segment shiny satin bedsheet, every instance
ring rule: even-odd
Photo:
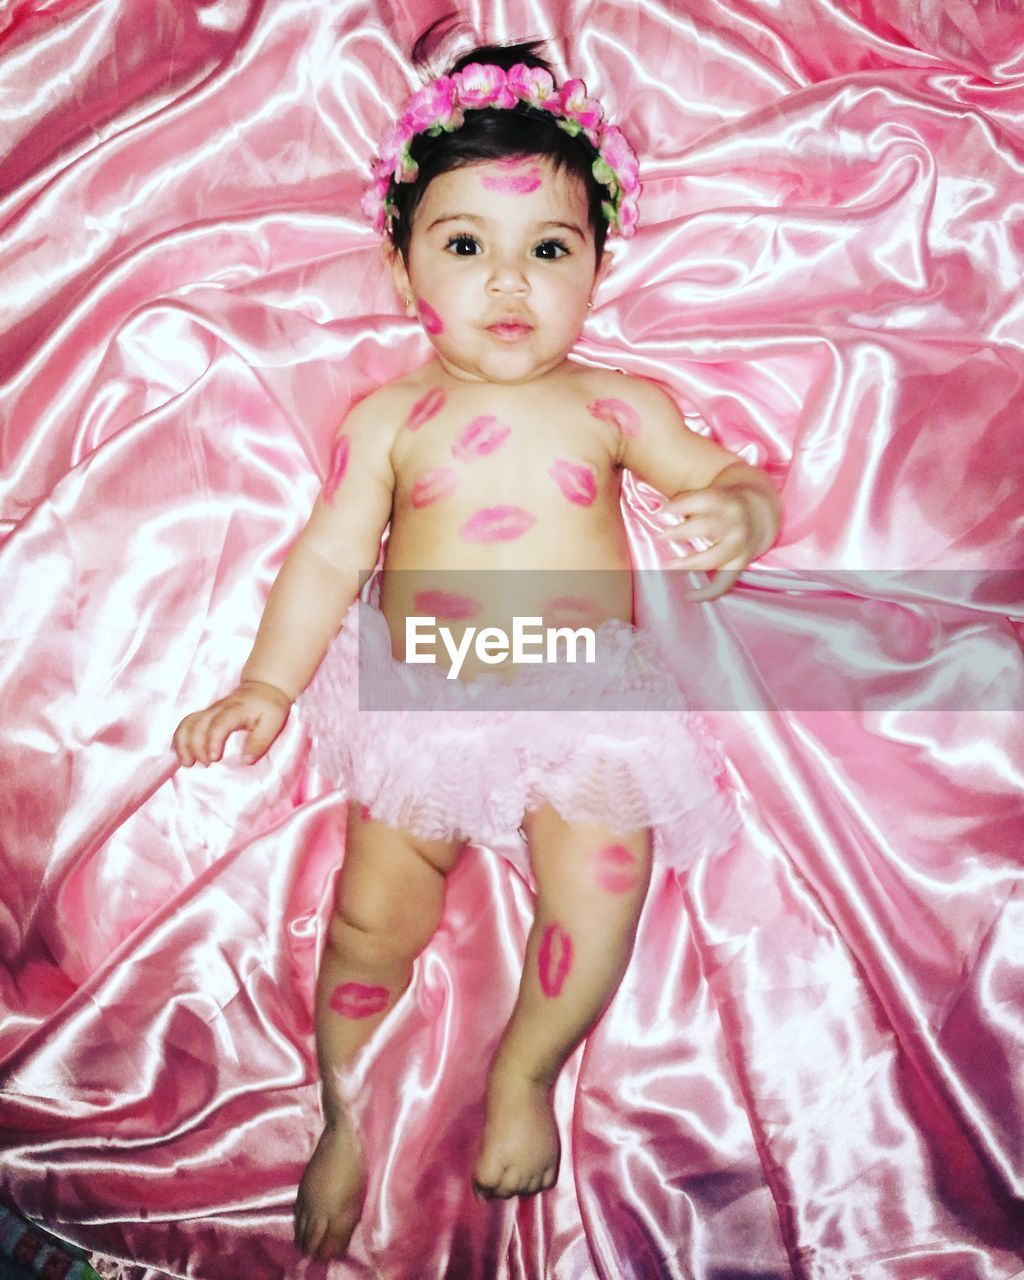
[[[728,756],[744,831],[681,879],[657,878],[622,991],[557,1088],[565,1155],[558,1189],[532,1202],[477,1204],[467,1184],[487,1056],[512,1000],[531,902],[521,863],[474,850],[452,878],[443,928],[362,1065],[374,1084],[361,1118],[374,1165],[366,1216],[334,1278],[500,1280],[1000,1280],[1024,1268],[1024,904],[1021,897],[1021,427],[1024,327],[1024,19],[1016,1],[651,0],[643,4],[535,2],[463,9],[480,35],[549,35],[560,73],[568,60],[637,144],[643,167],[642,227],[605,282],[579,351],[586,358],[663,380],[696,426],[770,469],[784,496],[782,540],[720,603],[687,606],[680,579],[643,578],[638,610],[671,647],[682,687],[708,714]],[[290,1205],[318,1121],[311,1018],[314,967],[339,851],[339,803],[308,770],[300,718],[261,765],[177,772],[168,741],[179,716],[228,687],[247,652],[270,581],[315,494],[341,413],[357,396],[426,358],[426,344],[392,297],[357,200],[372,147],[411,82],[403,57],[421,26],[446,8],[396,0],[13,1],[0,14],[2,417],[2,659],[0,1187],[8,1203],[97,1252],[106,1276],[260,1280],[323,1273],[291,1248]],[[627,515],[638,565],[657,567],[652,494],[630,485]]]

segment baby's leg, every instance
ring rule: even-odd
[[[462,841],[427,841],[361,816],[358,805],[349,805],[346,851],[318,976],[315,1021],[325,1126],[299,1186],[295,1215],[296,1245],[321,1260],[343,1255],[361,1211],[365,1180],[361,1150],[346,1116],[337,1078],[409,984],[414,960],[435,933],[443,908],[445,879],[461,852]]]
[[[558,1172],[559,1143],[550,1096],[558,1072],[600,1015],[620,983],[631,954],[636,927],[650,877],[650,833],[646,830],[624,835],[602,825],[567,823],[549,806],[530,814],[524,824],[538,890],[535,920],[527,944],[525,965],[517,1003],[490,1067],[483,1139],[474,1172],[474,1182],[481,1195],[507,1197],[545,1190],[554,1183]]]

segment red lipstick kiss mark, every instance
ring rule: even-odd
[[[570,936],[556,924],[551,924],[544,932],[538,952],[538,971],[542,992],[549,998],[556,998],[561,992],[572,965],[573,945]]]
[[[476,616],[480,610],[479,602],[466,596],[441,590],[426,590],[416,594],[413,602],[414,608],[419,615],[452,620],[465,620]]]
[[[593,857],[592,866],[594,877],[601,886],[610,892],[617,894],[624,894],[636,888],[639,881],[639,873],[635,856],[627,847],[621,844],[610,844],[596,851]]]
[[[348,436],[342,435],[337,439],[333,448],[329,466],[329,477],[325,485],[325,495],[328,500],[332,499],[344,477],[348,463],[350,442]]]
[[[491,415],[483,415],[470,422],[451,449],[452,455],[465,462],[476,456],[484,456],[494,452],[502,445],[509,435],[511,429]]]
[[[440,388],[433,388],[427,392],[415,402],[406,421],[405,426],[409,431],[414,432],[420,428],[443,408],[446,402],[446,393]]]
[[[500,505],[479,510],[463,524],[459,531],[460,535],[464,541],[475,543],[488,543],[514,540],[526,533],[536,522],[536,518],[523,508],[509,505]]]
[[[377,1015],[386,1008],[389,998],[389,993],[386,987],[372,987],[353,982],[337,986],[331,996],[329,1002],[330,1008],[345,1018],[361,1019]]]
[[[413,507],[419,509],[438,501],[449,495],[460,483],[459,477],[453,469],[444,467],[428,470],[419,475],[414,482],[410,494],[410,500]]]
[[[429,303],[422,299],[417,299],[416,303],[417,309],[425,330],[428,334],[437,335],[444,332],[444,324],[439,314]]]
[[[627,438],[634,438],[640,434],[642,423],[635,409],[630,405],[616,398],[609,398],[595,401],[588,405],[588,410],[593,416],[614,426]]]
[[[511,194],[528,194],[538,189],[542,182],[543,176],[539,167],[534,165],[525,170],[501,173],[489,168],[481,173],[481,184],[486,189]],[[520,163],[517,159],[498,163],[502,168],[519,169]]]
[[[596,478],[593,468],[584,464],[576,464],[560,458],[549,468],[548,472],[567,500],[577,505],[589,507],[595,501],[597,494]]]

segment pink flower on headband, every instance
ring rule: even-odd
[[[629,239],[635,232],[638,220],[639,172],[637,158],[619,128],[604,124],[601,104],[587,97],[585,83],[578,79],[569,80],[559,89],[546,69],[517,64],[507,71],[500,66],[472,63],[453,75],[439,77],[413,94],[399,120],[386,131],[378,158],[371,167],[372,180],[362,199],[362,209],[379,233],[386,233],[396,213],[392,184],[415,182],[420,170],[410,148],[418,135],[451,132],[463,126],[465,111],[491,108],[513,110],[521,103],[526,108],[548,112],[558,126],[591,148],[593,177],[609,192],[601,207],[610,229]]]
[[[597,133],[603,118],[603,112],[599,103],[587,97],[585,83],[579,79],[570,79],[563,84],[560,97],[560,109],[566,117],[577,122],[593,143],[597,144]]]
[[[638,161],[632,149],[620,129],[613,125],[606,125],[601,134],[600,153],[606,163],[613,172],[623,192],[628,195],[634,195],[640,190]]]
[[[436,126],[446,130],[457,129],[463,122],[462,112],[456,104],[456,87],[451,77],[441,76],[413,94],[399,123],[409,131],[408,137]]]
[[[472,63],[452,76],[461,106],[467,109],[479,109],[491,106],[508,110],[516,105],[516,96],[508,87],[504,69],[497,66]]]
[[[541,109],[557,106],[557,98],[555,82],[550,74],[542,68],[517,64],[508,70],[506,80],[508,88],[518,99],[531,106]]]

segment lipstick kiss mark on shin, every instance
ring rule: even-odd
[[[354,981],[337,986],[329,999],[330,1008],[345,1018],[360,1019],[377,1015],[386,1008],[389,997],[388,989],[381,986],[368,986]]]
[[[560,458],[550,467],[548,472],[567,500],[577,505],[589,507],[595,501],[597,494],[597,485],[593,468],[585,464],[577,464]]]
[[[538,975],[543,994],[549,998],[556,998],[561,992],[572,965],[573,945],[570,936],[556,924],[552,924],[544,931],[538,951]]]
[[[527,532],[536,522],[536,518],[523,508],[509,505],[500,505],[479,510],[462,525],[459,531],[460,536],[464,541],[474,543],[488,543],[515,540]]]

